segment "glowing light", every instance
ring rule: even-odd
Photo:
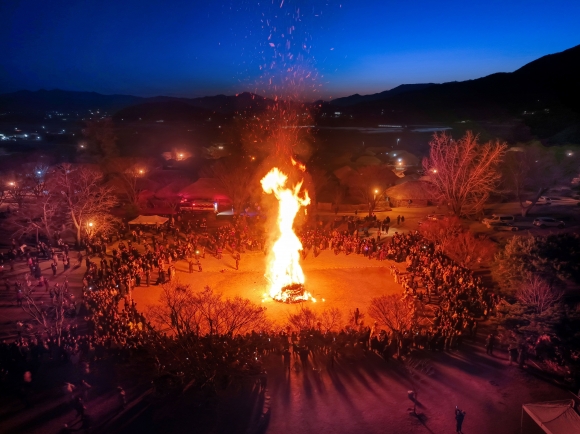
[[[299,162],[298,162],[291,157],[291,161],[293,166],[297,166],[302,172],[305,172],[306,168],[305,165]]]
[[[89,227],[93,227],[93,222],[89,222],[88,225]]]
[[[293,228],[294,219],[301,207],[310,204],[308,192],[304,190],[304,197],[299,197],[302,181],[291,188],[284,188],[288,177],[277,168],[273,168],[261,181],[262,187],[265,193],[274,194],[279,203],[277,222],[278,236],[272,248],[271,257],[267,266],[266,277],[270,283],[269,296],[273,299],[284,302],[289,301],[289,294],[282,289],[294,285],[304,285],[305,277],[299,262],[300,252],[303,247]],[[316,300],[305,290],[302,295],[296,296],[294,300]]]
[[[144,172],[144,170],[143,169],[139,169],[139,174],[143,174]]]
[[[375,189],[374,193],[377,194],[378,194],[378,189]]]
[[[433,169],[433,173],[437,173],[437,169]]]

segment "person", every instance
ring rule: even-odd
[[[284,353],[283,351],[284,369],[288,371],[288,373],[290,372],[291,364],[290,357],[291,359],[291,354],[288,348],[285,348]]]
[[[354,312],[354,315],[355,325],[358,325],[358,323],[360,316],[360,312],[358,307],[357,307]]]
[[[493,334],[489,334],[486,340],[486,354],[491,355],[493,355],[494,343],[495,343],[494,340],[495,340]]]
[[[509,364],[510,366],[517,361],[518,350],[517,346],[515,342],[513,342],[508,346]]]
[[[190,274],[193,273],[194,267],[194,263],[192,259],[189,259],[188,263],[189,267],[189,272]]]
[[[236,266],[236,270],[239,270],[240,255],[241,254],[237,253],[235,259]]]
[[[401,221],[401,217],[399,214],[397,217],[397,225],[399,225]]]
[[[466,412],[461,410],[456,406],[455,412],[456,426],[456,433],[461,434],[462,434],[462,424],[464,420]]]
[[[73,403],[73,407],[76,411],[76,417],[80,417],[82,420],[85,416],[85,414],[86,408],[81,397],[77,396]]]
[[[126,393],[122,387],[118,385],[117,389],[117,393],[119,404],[121,409],[123,409],[125,408],[127,403],[126,398]]]

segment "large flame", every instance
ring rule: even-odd
[[[261,181],[264,192],[275,195],[279,202],[279,210],[277,220],[279,236],[273,245],[271,259],[268,264],[266,275],[271,284],[269,294],[271,298],[281,301],[287,301],[288,294],[283,291],[284,287],[295,284],[304,284],[305,277],[299,262],[300,252],[303,247],[293,228],[293,222],[300,208],[309,204],[310,199],[306,190],[303,198],[299,197],[299,193],[302,186],[302,181],[295,185],[293,189],[284,188],[288,177],[277,168],[273,168]],[[313,299],[309,293],[305,292],[299,299],[304,300]]]

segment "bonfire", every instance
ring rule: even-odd
[[[301,207],[306,206],[311,202],[306,189],[302,197],[299,196],[302,185],[301,181],[292,188],[285,188],[288,177],[277,168],[273,168],[261,181],[264,192],[275,195],[279,203],[279,207],[277,219],[277,238],[274,242],[267,266],[266,277],[270,283],[269,296],[276,301],[290,303],[308,300],[317,301],[304,289],[305,277],[299,262],[300,252],[303,248],[301,243],[293,229],[294,220]]]

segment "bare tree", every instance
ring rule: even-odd
[[[291,325],[296,328],[300,330],[313,330],[316,328],[319,318],[313,310],[306,306],[300,304],[297,312],[292,314],[288,314],[288,320]]]
[[[422,222],[419,228],[420,233],[428,240],[439,245],[442,251],[446,251],[447,248],[463,230],[461,222],[459,218],[455,216],[448,217],[438,220],[429,220]]]
[[[337,329],[341,327],[342,318],[342,314],[340,310],[335,307],[324,309],[320,315],[320,319],[319,320],[326,333],[327,332]]]
[[[22,309],[33,321],[40,329],[42,333],[48,333],[57,337],[58,345],[60,345],[65,317],[65,305],[68,303],[62,286],[54,286],[55,295],[51,306],[38,305],[33,297],[33,291],[29,288],[23,289],[23,298]]]
[[[496,243],[481,235],[477,236],[468,230],[461,232],[447,244],[445,252],[448,256],[463,266],[468,268],[478,263],[490,261],[493,259],[496,252]]]
[[[460,140],[454,140],[444,132],[440,134],[436,133],[430,143],[430,156],[423,161],[423,166],[435,188],[435,192],[441,202],[446,202],[456,216],[473,216],[482,212],[485,203],[498,184],[501,178],[501,174],[498,168],[507,147],[504,143],[496,142],[489,142],[482,145],[478,143],[478,137],[468,131]]]
[[[106,119],[91,120],[86,122],[85,128],[82,131],[87,140],[88,150],[89,152],[98,158],[100,164],[105,168],[111,160],[118,155],[118,151],[116,143],[117,139],[115,134],[113,122],[111,118],[104,118]]]
[[[563,292],[551,286],[544,280],[540,277],[536,275],[530,275],[522,284],[516,293],[516,297],[519,302],[523,304],[531,307],[540,315],[560,301],[563,297]]]
[[[189,286],[182,284],[178,281],[173,281],[163,285],[159,303],[150,308],[148,316],[155,324],[163,330],[168,329],[174,334],[180,337],[186,337],[189,335],[198,336],[201,328],[200,324],[202,320],[201,313],[196,304],[194,295]]]
[[[384,197],[384,193],[387,187],[393,185],[398,178],[389,167],[372,165],[363,167],[357,171],[353,171],[345,180],[347,186],[350,194],[368,205],[369,216],[374,211],[377,203]]]
[[[22,173],[13,172],[6,176],[5,185],[5,196],[6,202],[11,202],[16,204],[19,210],[23,205],[28,197],[31,193],[29,179]]]
[[[253,331],[260,331],[267,328],[268,323],[265,317],[265,308],[257,305],[248,299],[237,297],[231,299],[227,299],[222,302],[224,306],[223,313],[223,319],[221,333],[232,336],[244,334]]]
[[[520,206],[522,216],[526,216],[530,209],[534,207],[541,196],[547,193],[551,188],[561,185],[569,184],[572,179],[578,174],[578,159],[579,153],[570,151],[567,147],[545,147],[541,143],[535,142],[530,144],[518,146],[509,149],[502,164],[504,187],[514,195]]]
[[[116,189],[120,195],[124,196],[131,205],[138,205],[140,193],[145,189],[147,173],[154,163],[150,160],[130,158],[132,159],[121,158],[111,160],[109,167]]]
[[[93,231],[106,232],[111,229],[111,217],[109,211],[117,202],[110,187],[103,185],[103,173],[97,168],[86,166],[72,166],[68,164],[63,164],[56,170],[56,187],[61,193],[63,205],[73,226],[76,230],[76,240],[79,245],[86,234]]]
[[[212,165],[211,173],[223,186],[228,196],[232,202],[234,213],[238,214],[242,212],[252,193],[252,181],[254,174],[251,158],[235,158],[221,159]]]
[[[249,300],[238,297],[231,299],[223,299],[221,293],[215,293],[208,287],[199,292],[193,292],[190,286],[174,281],[163,285],[159,304],[150,308],[149,316],[158,327],[163,327],[170,330],[180,337],[226,335],[234,336],[247,333],[253,330],[262,331],[269,325],[265,317],[265,308],[257,305]]]
[[[36,232],[38,243],[38,235],[43,234],[46,238],[50,239],[54,231],[61,227],[66,220],[65,216],[54,193],[45,192],[45,194],[37,198],[32,202],[23,204],[22,208],[8,217],[7,224],[14,232],[14,236],[21,236],[27,234]]]
[[[381,324],[389,328],[392,332],[401,333],[410,330],[414,324],[415,320],[415,310],[413,306],[406,302],[400,297],[396,295],[386,295],[378,297],[372,298],[368,312],[371,317]]]

